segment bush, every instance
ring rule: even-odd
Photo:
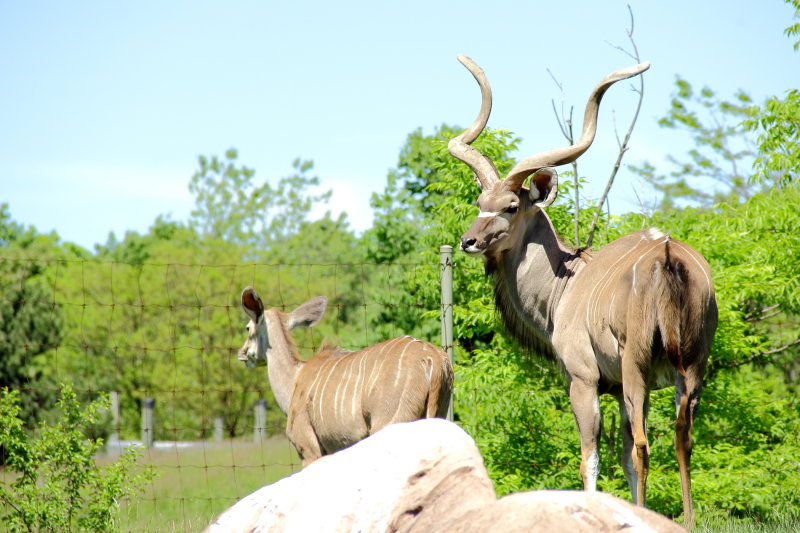
[[[117,526],[115,522],[118,500],[138,491],[155,476],[152,469],[143,469],[137,474],[131,474],[137,458],[141,455],[137,450],[128,449],[114,462],[102,468],[95,464],[94,456],[103,446],[102,439],[92,439],[84,437],[110,403],[106,396],[83,407],[70,386],[63,386],[58,404],[61,412],[58,423],[50,425],[44,423],[34,432],[27,431],[20,415],[19,393],[5,388],[0,391],[0,444],[5,450],[6,475],[0,484],[0,516],[10,531],[46,532],[71,530],[105,532],[115,531]]]

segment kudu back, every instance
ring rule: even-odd
[[[305,466],[319,458],[349,446],[390,424],[432,417],[445,418],[452,393],[453,371],[447,353],[432,344],[409,336],[391,339],[357,351],[347,351],[326,345],[308,361],[301,360],[289,330],[301,326],[313,326],[323,317],[328,301],[323,297],[312,299],[288,313],[266,308],[254,288],[246,287],[242,294],[242,307],[249,318],[247,339],[240,351],[239,359],[251,366],[267,363],[270,386],[279,406],[287,416],[287,435],[297,451]]]
[[[649,452],[646,429],[650,389],[675,385],[676,412],[675,446],[681,481],[685,524],[692,526],[694,519],[690,480],[691,430],[701,392],[703,377],[717,323],[717,310],[709,265],[695,249],[653,228],[626,235],[595,252],[568,247],[560,240],[545,210],[557,197],[558,174],[552,167],[572,162],[589,148],[594,138],[600,101],[606,90],[615,82],[643,73],[649,66],[648,62],[610,74],[595,87],[586,106],[582,136],[573,146],[543,152],[521,160],[502,181],[493,162],[471,146],[487,123],[491,106],[491,91],[484,72],[468,57],[458,56],[478,82],[483,97],[480,112],[470,128],[449,142],[450,153],[471,167],[480,190],[478,216],[461,239],[461,249],[469,255],[481,255],[494,282],[496,304],[507,330],[529,351],[553,357],[564,371],[569,383],[570,399],[581,441],[581,472],[585,490],[595,490],[599,469],[600,392],[613,394],[619,402],[623,448],[623,466],[635,503],[645,505]]]

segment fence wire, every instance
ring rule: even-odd
[[[144,448],[142,463],[155,466],[161,477],[139,494],[122,503],[123,531],[200,530],[217,514],[257,488],[300,470],[300,461],[284,435],[285,419],[272,398],[265,368],[247,369],[236,357],[245,337],[246,318],[238,302],[243,287],[255,286],[267,306],[286,312],[318,294],[329,297],[327,317],[315,328],[298,332],[295,337],[303,359],[312,356],[326,339],[348,349],[357,349],[408,333],[438,344],[446,343],[438,318],[413,324],[392,322],[391,316],[440,311],[425,295],[404,292],[409,280],[429,280],[438,296],[441,265],[404,263],[246,264],[139,263],[87,260],[38,260],[1,258],[8,272],[18,264],[41,273],[39,292],[24,289],[25,279],[3,279],[3,290],[15,289],[22,296],[12,303],[58,331],[50,340],[26,337],[12,343],[23,356],[22,366],[34,369],[29,377],[11,386],[42,405],[32,405],[44,414],[66,382],[87,401],[105,393],[113,396],[115,407],[91,434],[108,442],[99,463],[110,462],[128,446],[142,446],[151,430],[152,446]],[[142,405],[154,401],[153,422],[143,429]],[[535,427],[536,437],[577,442],[577,435],[545,434]],[[705,435],[704,439],[735,442],[739,435]],[[523,463],[513,468],[537,468],[535,463]],[[448,263],[457,280],[459,264]],[[448,303],[454,315],[459,315],[458,304]],[[2,481],[8,483],[12,475],[3,470]],[[651,439],[672,438],[653,433]]]

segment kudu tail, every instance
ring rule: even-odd
[[[681,336],[688,332],[683,331],[686,320],[685,314],[686,310],[687,270],[683,262],[670,256],[670,238],[666,237],[663,261],[656,261],[654,266],[655,306],[656,321],[666,355],[670,362],[682,376],[686,376],[684,365],[682,346],[685,340]]]
[[[426,418],[446,418],[451,400],[453,381],[453,369],[448,356],[432,357],[427,360],[430,367],[430,384],[428,394],[426,409]]]

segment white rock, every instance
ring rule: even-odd
[[[466,532],[567,531],[575,533],[602,531],[651,532],[683,531],[677,525],[660,515],[606,494],[574,491],[544,491],[515,494],[497,500],[480,455],[472,439],[455,424],[439,419],[424,419],[413,422],[392,425],[344,450],[322,458],[299,472],[250,494],[223,513],[206,529],[206,533],[259,532],[302,533],[313,532]]]

